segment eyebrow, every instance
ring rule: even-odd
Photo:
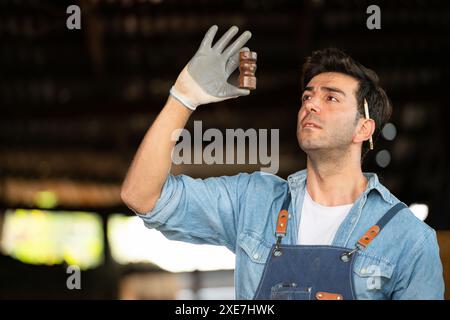
[[[346,96],[345,92],[340,89],[339,89],[335,87],[321,87],[321,90],[329,92],[333,92],[341,94],[345,97]],[[304,90],[304,92],[307,91],[314,91],[314,87],[311,86],[307,86]]]

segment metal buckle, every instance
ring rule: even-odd
[[[357,246],[356,248],[349,252],[346,252],[342,254],[340,258],[341,258],[341,261],[346,262],[350,261],[350,257],[356,252],[360,249]]]
[[[278,237],[277,235],[277,239],[274,250],[273,251],[273,255],[276,257],[278,257],[282,255],[282,252],[280,248],[280,245],[282,237],[280,234]]]

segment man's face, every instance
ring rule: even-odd
[[[297,137],[301,148],[306,152],[317,150],[344,150],[349,148],[356,130],[357,101],[355,93],[358,87],[358,81],[352,77],[344,74],[333,72],[327,72],[318,75],[311,79],[302,95],[302,104],[298,114]]]

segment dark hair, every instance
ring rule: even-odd
[[[370,118],[374,120],[376,125],[373,137],[375,143],[383,127],[389,119],[392,113],[392,105],[384,90],[379,86],[379,79],[376,73],[372,70],[365,67],[353,59],[346,53],[336,48],[328,48],[326,49],[313,52],[311,56],[307,58],[303,66],[301,83],[302,91],[312,78],[321,73],[330,72],[337,72],[351,76],[357,80],[359,85],[356,93],[357,107],[357,119],[365,116],[364,109],[364,99],[367,99]],[[368,141],[363,145],[361,154],[363,158],[369,149]]]

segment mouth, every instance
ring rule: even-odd
[[[321,129],[321,127],[317,124],[313,122],[309,121],[308,121],[304,123],[303,122],[302,129],[310,128]]]

